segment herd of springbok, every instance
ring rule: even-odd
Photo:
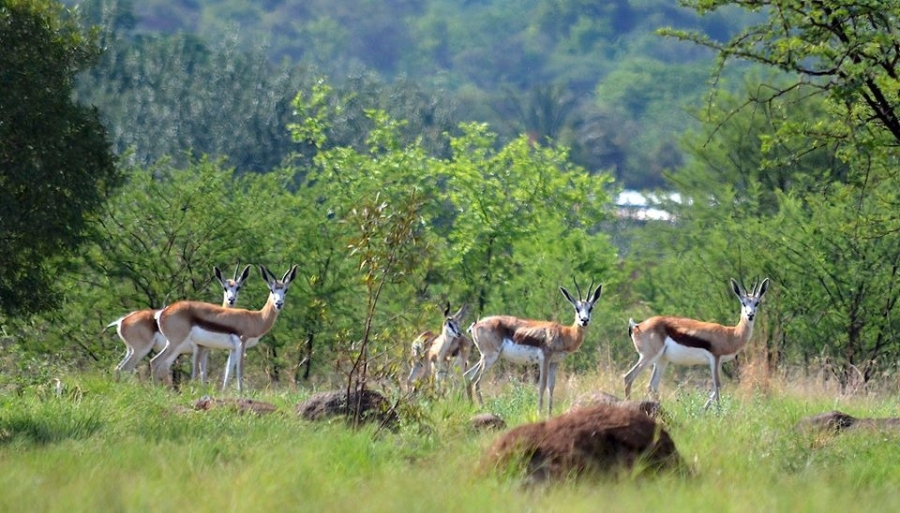
[[[460,327],[467,309],[465,304],[452,314],[449,302],[444,309],[444,321],[439,335],[425,330],[412,344],[412,366],[406,381],[412,387],[432,377],[439,388],[449,373],[456,372],[466,389],[469,399],[483,404],[480,383],[485,373],[501,358],[518,365],[537,365],[539,369],[538,414],[542,413],[546,391],[548,414],[552,413],[554,388],[559,364],[583,344],[594,306],[601,297],[602,285],[594,289],[592,281],[584,297],[576,281],[577,299],[563,286],[559,290],[575,310],[574,324],[567,326],[552,321],[534,320],[505,315],[483,317],[470,325],[466,335]],[[231,374],[235,375],[239,392],[243,391],[243,361],[246,350],[256,345],[261,337],[271,330],[284,304],[286,293],[296,274],[297,266],[293,266],[279,279],[262,265],[259,270],[269,289],[268,299],[260,311],[235,308],[239,292],[252,269],[249,265],[226,280],[217,266],[213,270],[224,291],[222,306],[198,301],[179,301],[159,310],[148,309],[132,312],[110,323],[107,328],[116,326],[118,335],[126,346],[126,355],[116,367],[117,377],[123,371],[133,371],[139,362],[152,351],[157,351],[150,363],[153,379],[171,384],[171,366],[181,354],[192,354],[192,377],[205,383],[208,372],[208,353],[210,349],[226,349],[229,353],[224,373],[223,390],[227,387]],[[741,316],[736,326],[730,326],[673,316],[655,316],[638,323],[629,318],[628,333],[639,356],[638,362],[624,375],[626,399],[630,396],[633,382],[646,367],[653,366],[648,390],[657,400],[662,374],[669,363],[682,366],[709,365],[712,377],[712,391],[703,409],[719,401],[720,375],[722,363],[731,360],[747,345],[752,335],[755,315],[770,282],[767,278],[748,290],[732,278],[731,287],[741,304]],[[478,361],[469,369],[468,358],[473,344],[480,354]]]

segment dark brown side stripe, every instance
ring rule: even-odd
[[[221,324],[207,321],[207,320],[198,317],[194,317],[192,320],[194,325],[199,327],[204,330],[217,333],[226,334],[234,334],[235,330],[231,327]]]
[[[540,348],[544,342],[543,338],[532,336],[521,331],[513,332],[510,329],[510,334],[504,337],[508,338],[520,345]]]
[[[674,328],[667,326],[666,331],[667,336],[683,346],[703,349],[711,352],[711,346],[710,342],[702,338],[677,330]]]

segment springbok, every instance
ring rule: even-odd
[[[602,284],[592,294],[593,280],[584,299],[579,288],[575,282],[579,297],[576,301],[565,287],[558,288],[575,310],[575,319],[572,326],[564,326],[555,322],[523,319],[511,316],[494,316],[483,318],[469,327],[474,344],[481,354],[479,361],[465,373],[465,379],[470,382],[466,390],[471,400],[473,387],[477,393],[479,403],[484,404],[480,389],[480,382],[485,372],[495,364],[501,357],[513,363],[522,365],[539,364],[540,370],[538,414],[542,412],[545,389],[549,393],[548,414],[552,412],[553,394],[558,366],[565,356],[578,350],[584,342],[586,328],[590,322],[594,304],[600,299]]]
[[[442,331],[439,335],[435,335],[430,331],[426,331],[419,335],[412,345],[413,364],[407,382],[411,387],[418,381],[426,380],[435,372],[436,383],[440,384],[444,379],[451,366],[451,359],[461,375],[467,370],[468,357],[471,347],[471,341],[461,332],[460,323],[467,309],[466,305],[462,305],[456,313],[450,315],[450,305],[448,301],[444,313],[444,320]]]
[[[223,391],[227,386],[232,369],[237,380],[239,393],[243,391],[243,355],[246,348],[255,346],[261,337],[270,331],[284,305],[286,292],[296,275],[297,266],[293,265],[280,281],[264,266],[259,267],[261,275],[270,290],[265,304],[260,310],[230,309],[207,303],[195,301],[179,301],[163,309],[157,316],[157,322],[163,335],[167,340],[167,346],[151,360],[154,377],[159,380],[170,380],[169,369],[178,355],[178,349],[182,344],[190,343],[211,348],[227,349],[229,353],[223,380]]]
[[[238,292],[245,281],[249,277],[251,266],[247,265],[239,277],[237,273],[238,267],[235,267],[234,278],[230,279],[224,279],[220,270],[218,267],[214,267],[214,274],[226,291],[222,306],[227,308],[231,308],[235,306]],[[193,360],[200,365],[195,364],[196,368],[195,370],[199,372],[201,384],[205,385],[208,371],[208,365],[209,347],[194,344],[193,348],[183,347],[181,349],[182,353],[189,349],[193,349]],[[227,293],[230,290],[234,290],[232,294]]]
[[[104,331],[109,328],[115,326],[118,335],[126,347],[126,353],[124,357],[116,367],[116,378],[119,379],[122,371],[132,372],[139,362],[153,350],[158,353],[166,347],[166,341],[159,330],[155,317],[159,310],[153,309],[142,309],[130,313],[105,326]],[[240,276],[237,273],[238,267],[235,268],[234,279],[223,279],[219,267],[214,267],[214,272],[223,289],[223,307],[233,307],[236,303],[241,287],[249,275],[250,267],[248,264]],[[181,348],[180,354],[192,354],[192,379],[200,375],[201,380],[205,380],[205,374],[207,370],[208,352],[194,346],[187,345]]]
[[[649,365],[654,365],[649,386],[652,395],[658,397],[659,382],[668,363],[686,366],[708,364],[712,372],[713,390],[704,407],[705,411],[714,400],[719,404],[720,373],[723,362],[731,360],[747,345],[752,335],[755,315],[761,299],[767,290],[770,281],[766,278],[749,292],[732,278],[731,285],[741,304],[741,317],[737,326],[728,326],[686,318],[666,316],[655,316],[638,323],[629,318],[629,334],[639,355],[639,361],[624,375],[626,399],[630,396],[632,384],[638,375]]]

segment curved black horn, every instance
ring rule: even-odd
[[[594,284],[594,278],[592,277],[590,285],[588,290],[587,295],[587,296],[583,299],[588,300],[591,298],[593,286]]]
[[[233,276],[233,280],[236,281],[237,281],[239,274],[240,263],[239,261],[236,265]]]
[[[583,299],[582,294],[580,290],[580,288],[577,282],[577,280],[573,275],[573,281],[576,288],[576,290],[578,293],[578,300],[580,301]]]

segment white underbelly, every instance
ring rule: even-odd
[[[536,347],[518,344],[509,339],[504,339],[501,349],[501,357],[513,363],[521,365],[534,364],[539,364],[542,357],[542,353],[540,349]]]
[[[193,327],[187,340],[195,344],[212,348],[229,350],[235,348],[239,343],[239,339],[231,334],[227,334],[209,331],[199,327]]]
[[[713,358],[712,354],[707,350],[700,348],[690,347],[679,344],[670,338],[666,338],[665,344],[662,357],[675,365],[689,366],[694,365],[709,365]]]

